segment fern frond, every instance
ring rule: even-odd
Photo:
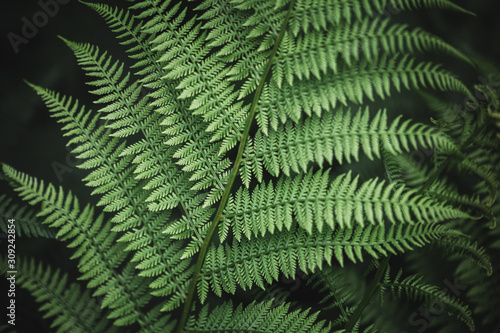
[[[324,333],[331,332],[331,326],[323,320],[317,322],[318,312],[309,314],[310,309],[303,311],[299,310],[291,311],[289,303],[281,304],[274,307],[272,301],[261,303],[252,302],[245,307],[241,304],[234,308],[232,302],[228,301],[210,311],[208,306],[204,306],[200,311],[198,316],[191,316],[185,329],[186,332],[210,332],[215,333],[232,332],[236,333],[243,332],[247,332],[300,333],[304,332],[317,333]]]
[[[88,44],[82,44],[73,42],[60,37],[74,53],[80,66],[86,71],[89,77],[96,78],[86,84],[97,88],[89,92],[102,97],[95,101],[96,104],[107,104],[98,111],[108,114],[101,119],[112,120],[106,127],[113,129],[112,136],[125,137],[132,136],[140,131],[156,120],[156,117],[147,117],[151,112],[147,96],[140,98],[141,91],[142,87],[138,81],[131,81],[131,77],[130,73],[125,72],[125,65],[119,61],[115,61],[105,52],[101,54],[98,47]]]
[[[492,211],[492,207],[488,207],[484,200],[476,193],[470,196],[461,194],[456,190],[451,188],[445,178],[436,181],[426,189],[426,193],[439,200],[444,200],[466,211],[470,211],[475,212],[473,214],[493,222],[495,217]]]
[[[308,117],[302,122],[295,124],[289,121],[280,130],[270,130],[268,135],[264,135],[261,131],[257,132],[254,139],[249,141],[245,150],[240,171],[244,184],[248,187],[252,174],[262,183],[264,168],[273,176],[279,176],[281,172],[288,176],[291,171],[297,173],[306,171],[310,162],[316,162],[321,167],[326,162],[331,165],[334,159],[341,164],[344,160],[348,163],[359,160],[360,152],[364,152],[368,159],[381,158],[381,150],[385,150],[395,155],[422,147],[427,149],[434,148],[444,151],[452,152],[457,150],[453,142],[444,134],[427,125],[401,120],[402,116],[398,116],[391,124],[388,123],[386,110],[379,111],[370,119],[368,107],[364,111],[358,110],[352,118],[350,108],[346,111],[340,109],[333,113],[327,113],[320,117],[316,116]]]
[[[35,218],[35,212],[29,209],[25,206],[18,205],[12,202],[12,199],[6,197],[6,195],[0,195],[0,220],[1,218],[0,229],[1,232],[7,234],[7,221],[10,219],[15,219],[16,235],[22,237],[22,236],[33,237],[55,238],[55,232],[40,223],[39,219]]]
[[[437,65],[427,62],[418,62],[406,54],[402,56],[396,55],[391,57],[384,54],[378,58],[367,60],[363,58],[357,66],[341,68],[337,74],[324,75],[319,79],[300,80],[291,85],[285,82],[281,89],[273,81],[265,86],[257,111],[257,118],[260,128],[266,133],[266,127],[270,125],[274,130],[278,130],[278,118],[283,124],[288,117],[297,122],[302,116],[303,112],[310,116],[313,112],[319,116],[324,112],[329,112],[336,108],[338,103],[346,106],[349,102],[361,105],[366,97],[373,102],[377,96],[383,100],[391,94],[391,88],[395,88],[399,93],[403,87],[408,90],[413,89],[430,88],[443,91],[456,91],[468,96],[473,96],[466,86],[454,76]]]
[[[307,284],[313,288],[324,294],[323,298],[318,303],[323,305],[322,310],[329,310],[339,308],[341,316],[331,323],[335,327],[345,324],[355,311],[356,307],[351,305],[356,304],[355,291],[351,283],[345,270],[337,269],[331,266],[327,266],[315,273],[307,280]]]
[[[422,276],[411,275],[401,280],[402,272],[400,269],[393,282],[384,282],[382,285],[390,288],[394,296],[399,297],[404,293],[406,295],[410,298],[415,300],[424,299],[429,302],[431,301],[436,302],[447,308],[452,312],[458,312],[457,318],[461,320],[473,331],[475,326],[470,309],[458,299],[454,297],[453,298],[445,292],[436,286],[422,282],[423,278]]]
[[[358,226],[351,228],[329,230],[308,234],[305,230],[293,227],[289,232],[277,232],[273,234],[268,234],[261,238],[255,238],[250,241],[244,239],[240,242],[209,247],[198,285],[198,293],[201,300],[205,300],[210,288],[216,295],[221,296],[223,290],[232,294],[236,293],[236,289],[239,285],[245,290],[255,285],[264,288],[264,282],[271,283],[277,280],[281,271],[287,277],[294,277],[297,268],[307,273],[322,269],[324,261],[331,266],[334,256],[342,267],[344,263],[344,255],[354,262],[363,261],[363,251],[375,258],[399,251],[403,252],[422,246],[447,235],[456,233],[439,224],[416,223],[412,225],[393,225],[389,227],[368,225],[364,227]]]
[[[273,79],[280,89],[282,84],[285,79],[291,87],[295,80],[309,79],[313,76],[318,79],[327,74],[328,70],[332,70],[337,75],[343,62],[349,67],[359,62],[361,57],[368,59],[376,58],[382,51],[384,55],[400,53],[407,54],[417,51],[421,52],[432,50],[444,51],[470,63],[472,62],[462,53],[439,38],[419,28],[409,31],[407,25],[401,25],[397,24],[389,25],[389,19],[382,20],[378,19],[365,18],[352,24],[325,31],[313,31],[305,35],[301,35],[295,39],[285,33],[282,46],[279,50],[273,68]]]
[[[132,67],[141,69],[135,74],[141,76],[141,82],[145,84],[159,80],[161,76],[160,66],[157,62],[161,54],[155,52],[148,47],[149,43],[154,39],[154,35],[147,34],[142,31],[143,26],[143,22],[139,20],[128,10],[121,9],[117,7],[112,7],[106,4],[81,2],[96,11],[99,15],[103,17],[109,27],[114,33],[119,34],[117,38],[123,40],[120,44],[129,46],[128,52],[130,58],[136,60]]]
[[[181,48],[185,45],[183,38],[195,38],[193,34],[187,34],[194,21],[186,22],[186,28],[180,32],[175,30],[182,21],[186,13],[184,9],[174,21],[169,19],[178,13],[180,4],[173,7],[165,14],[165,9],[169,2],[163,3],[159,8],[157,3],[147,1],[138,3],[132,7],[144,11],[136,17],[146,20],[143,25],[143,33],[149,35],[150,44],[156,45],[154,50],[140,42],[136,45],[143,50],[142,55],[154,51],[155,62],[145,66],[143,72],[154,73],[155,79],[147,80],[146,86],[155,89],[147,95],[152,99],[150,105],[154,107],[156,112],[163,115],[161,119],[161,125],[167,126],[162,133],[167,135],[166,142],[168,146],[173,146],[172,157],[177,159],[176,163],[183,166],[183,171],[189,175],[189,179],[192,183],[192,191],[209,190],[205,198],[205,206],[209,206],[220,199],[228,174],[229,160],[218,153],[221,148],[221,142],[212,142],[210,134],[206,131],[207,125],[200,116],[193,115],[189,108],[191,99],[185,100],[179,99],[180,91],[176,88],[180,83],[180,79],[168,78],[169,71],[165,68],[168,61],[164,58],[166,49]],[[152,202],[151,209],[156,210],[166,209],[168,202]],[[128,154],[133,154],[143,146],[139,145],[126,150]],[[159,20],[147,21],[147,17],[154,14],[158,15]],[[149,201],[157,201],[157,197],[168,196],[164,193],[154,196]],[[125,23],[121,22],[122,29],[127,29]],[[155,183],[161,180],[158,176]]]
[[[93,295],[100,295],[105,294],[112,295],[109,304],[109,308],[117,308],[110,314],[118,326],[129,325],[137,321],[144,322],[146,327],[151,324],[144,319],[141,309],[152,297],[145,292],[146,286],[142,277],[131,275],[132,271],[128,270],[128,276],[119,274],[116,270],[125,258],[124,244],[115,242],[116,234],[110,231],[111,223],[104,223],[103,213],[94,218],[94,208],[88,205],[81,211],[78,199],[69,193],[65,196],[61,188],[57,191],[52,184],[45,186],[44,182],[28,176],[4,164],[2,170],[12,183],[14,188],[22,199],[33,205],[41,203],[41,208],[38,217],[44,217],[44,223],[59,229],[56,237],[63,241],[71,241],[67,246],[76,250],[71,259],[79,258],[79,270],[83,274],[79,279],[88,280],[87,287],[92,288],[99,287]]]
[[[431,223],[457,218],[471,218],[470,215],[441,201],[437,201],[416,191],[403,186],[397,187],[394,183],[388,184],[375,178],[366,181],[358,188],[359,176],[353,178],[350,172],[337,177],[331,183],[329,171],[319,171],[314,174],[310,172],[304,176],[280,178],[276,184],[270,183],[256,186],[252,192],[241,187],[228,205],[221,222],[220,234],[223,239],[229,227],[238,241],[244,235],[247,239],[283,230],[289,230],[295,221],[310,234],[315,227],[321,232],[326,224],[333,230],[337,226],[351,228],[354,224],[363,226],[367,223],[382,225],[387,221],[393,224],[422,222]]]
[[[163,271],[159,267],[173,267],[173,273],[186,268],[185,264],[179,265],[180,257],[172,255],[167,257],[172,261],[166,261],[167,256],[159,252],[159,248],[176,253],[181,248],[181,244],[174,244],[162,233],[161,226],[151,227],[149,221],[167,221],[170,215],[170,211],[152,212],[147,209],[148,192],[141,189],[145,185],[132,177],[133,167],[129,166],[132,157],[128,155],[124,157],[119,156],[124,149],[124,143],[116,147],[118,138],[109,137],[109,130],[104,132],[103,127],[95,128],[98,117],[87,123],[90,116],[83,108],[78,112],[77,102],[72,107],[71,98],[62,97],[46,89],[31,85],[42,97],[53,116],[58,117],[59,121],[66,124],[63,128],[66,136],[71,136],[69,143],[79,144],[73,151],[80,158],[86,160],[78,167],[83,168],[96,168],[85,178],[88,186],[97,187],[93,193],[103,194],[97,205],[105,205],[104,211],[116,212],[111,221],[118,224],[112,228],[116,231],[128,231],[117,241],[128,244],[125,250],[135,252],[132,262],[143,261],[137,268],[144,268],[143,276],[157,276],[167,273],[162,279],[164,286],[168,281],[176,286],[178,293],[174,302],[178,304],[183,296],[187,278],[183,281],[177,279],[174,274]],[[161,266],[150,263],[164,263]],[[168,294],[164,288],[163,295]],[[147,235],[147,240],[141,237]]]
[[[473,242],[467,237],[450,238],[444,238],[436,241],[436,244],[446,253],[452,254],[456,254],[462,257],[469,258],[480,267],[483,268],[488,276],[491,276],[493,272],[492,264],[489,256],[486,252],[484,248],[478,246],[477,242]]]
[[[486,189],[487,193],[483,199],[486,207],[491,207],[496,200],[498,194],[499,180],[498,173],[489,162],[485,164],[477,163],[478,161],[469,157],[464,154],[459,162],[458,168],[461,172],[468,171],[473,173],[480,178],[479,183],[483,185],[483,190]],[[479,151],[481,150],[477,149]]]
[[[111,326],[112,322],[106,319],[100,305],[96,299],[91,297],[89,289],[82,292],[81,287],[75,283],[68,283],[68,275],[63,273],[59,270],[54,270],[49,266],[44,267],[40,261],[38,265],[32,257],[31,260],[20,257],[16,262],[17,270],[23,273],[16,276],[16,284],[22,288],[27,289],[35,299],[37,303],[41,303],[40,311],[45,313],[43,318],[52,321],[50,326],[53,331],[58,333],[69,332],[93,333],[102,332],[118,332],[118,328]],[[0,266],[3,272],[7,271],[7,261],[5,257],[1,257],[0,262]]]
[[[68,45],[73,49],[80,63],[91,76],[102,78],[88,84],[101,86],[100,90],[108,91],[114,100],[100,100],[96,102],[111,102],[111,104],[100,111],[118,115],[111,117],[107,116],[103,119],[111,119],[109,128],[124,130],[119,136],[128,136],[139,132],[144,135],[143,139],[121,152],[120,155],[136,155],[132,162],[136,166],[134,171],[137,179],[149,180],[142,187],[150,193],[145,201],[151,211],[158,212],[175,208],[180,205],[186,215],[179,221],[184,227],[176,234],[182,234],[181,238],[192,238],[191,250],[185,252],[185,256],[192,256],[200,246],[202,238],[203,227],[211,213],[210,208],[204,209],[196,208],[207,194],[197,194],[195,190],[189,187],[195,186],[189,180],[190,173],[181,171],[173,164],[165,162],[173,158],[175,150],[161,144],[163,137],[158,123],[161,119],[161,113],[152,112],[151,106],[147,104],[148,96],[143,97],[135,104],[141,88],[137,81],[125,88],[129,77],[129,73],[119,82],[123,66],[116,63],[110,68],[111,59],[104,54],[100,55],[98,49],[88,44],[79,44],[67,41]],[[115,210],[124,207],[124,201],[118,201]],[[166,181],[169,186],[162,186]],[[133,127],[127,129],[129,125]]]
[[[424,8],[438,8],[458,11],[466,14],[473,15],[473,13],[448,0],[416,0],[412,1],[402,0],[374,0],[370,1],[358,0],[297,0],[296,12],[290,21],[290,28],[295,36],[301,31],[307,33],[312,28],[317,31],[321,30],[325,30],[331,26],[337,27],[343,20],[349,24],[353,21],[360,20],[365,16],[372,17],[382,15],[390,10],[412,10]]]
[[[119,138],[114,138],[102,127],[96,127],[97,115],[89,124],[84,123],[90,116],[83,109],[77,114],[77,104],[72,106],[71,100],[39,87],[33,86],[42,97],[56,117],[60,117],[62,122],[68,123],[63,129],[67,131],[66,135],[75,136],[69,141],[75,143],[86,142],[74,150],[80,158],[88,159],[79,167],[88,168],[97,168],[85,178],[89,186],[98,187],[93,193],[103,194],[98,204],[105,206],[105,211],[117,212],[112,221],[118,223],[114,230],[129,231],[117,241],[124,243],[125,250],[136,252],[131,262],[140,262],[136,267],[142,270],[139,276],[156,277],[159,282],[151,284],[156,293],[164,296],[173,295],[163,306],[167,307],[181,305],[189,282],[188,267],[187,263],[180,264],[180,255],[166,256],[159,250],[163,249],[169,253],[177,253],[182,247],[182,243],[173,244],[172,240],[162,233],[163,224],[168,220],[171,211],[152,212],[148,210],[148,200],[151,196],[160,194],[148,190],[154,182],[158,188],[158,178],[146,183],[132,176],[134,171],[151,178],[157,171],[145,170],[145,165],[152,165],[161,170],[166,168],[164,161],[169,156],[152,155],[146,151],[132,159],[132,156],[121,156],[127,148],[125,142],[115,148]],[[97,55],[80,45],[70,43],[80,57],[85,58],[88,64],[93,64],[96,71],[103,70],[95,74],[106,78],[108,74],[100,67]],[[142,149],[158,145],[151,137],[162,138],[159,128],[143,141]],[[168,176],[168,180],[180,183],[185,178],[175,179],[176,174],[169,171],[164,171],[156,176],[163,180]],[[178,188],[164,188],[163,192],[180,194]],[[163,202],[179,202],[174,195],[167,198],[163,198]],[[106,83],[119,94],[119,89],[111,81]],[[199,244],[201,236],[197,235],[195,244]],[[153,228],[148,221],[157,221]],[[199,217],[198,222],[203,223],[204,219]],[[130,163],[139,165],[136,169]],[[112,124],[115,120],[111,119],[107,121]],[[191,231],[186,238],[196,232]],[[139,126],[148,126],[142,122]],[[157,163],[151,163],[155,158]],[[175,172],[180,173],[174,166]],[[196,246],[191,254],[197,250]],[[141,161],[136,161],[142,157]]]

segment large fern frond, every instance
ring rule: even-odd
[[[444,133],[437,131],[432,127],[417,123],[413,124],[408,120],[402,121],[400,115],[389,125],[385,109],[378,112],[370,119],[369,111],[367,107],[364,111],[358,110],[352,117],[350,109],[344,112],[341,108],[334,113],[328,113],[322,116],[312,116],[299,123],[286,122],[284,128],[269,131],[268,135],[257,132],[254,139],[249,140],[244,154],[240,172],[243,182],[248,186],[253,174],[261,183],[264,168],[274,176],[278,176],[282,172],[288,176],[292,172],[305,172],[311,161],[321,166],[326,162],[331,165],[335,158],[341,165],[344,160],[348,163],[359,160],[360,152],[364,153],[369,159],[381,158],[381,151],[385,150],[395,155],[423,147],[429,149],[434,148],[451,153],[457,150],[454,144]]]
[[[45,186],[44,182],[25,175],[4,164],[2,170],[12,183],[19,196],[32,205],[40,203],[41,207],[37,217],[44,217],[44,223],[58,229],[56,237],[63,241],[69,241],[68,248],[77,248],[71,259],[79,259],[78,267],[82,275],[79,279],[88,280],[87,288],[98,288],[94,295],[106,295],[104,304],[108,304],[115,310],[110,313],[111,318],[116,318],[115,324],[120,326],[128,325],[138,321],[145,323],[145,329],[154,324],[147,321],[141,309],[151,298],[150,294],[145,293],[146,289],[143,278],[133,275],[130,269],[124,271],[125,276],[116,271],[127,255],[124,244],[115,242],[116,234],[110,232],[111,224],[104,222],[104,214],[94,217],[94,208],[88,205],[81,209],[78,199],[70,193],[65,195],[60,187],[58,192],[52,184]]]
[[[60,124],[71,148],[88,174],[83,181],[94,190],[102,214],[89,204],[82,209],[74,194],[44,183],[4,165],[2,170],[24,201],[41,206],[39,217],[58,231],[57,237],[74,249],[82,280],[87,280],[114,325],[139,327],[145,332],[199,332],[239,332],[243,331],[298,332],[329,332],[340,325],[350,332],[374,332],[377,327],[360,319],[377,287],[443,301],[473,328],[468,308],[414,277],[380,280],[392,256],[433,244],[443,247],[448,257],[469,257],[490,274],[493,267],[479,240],[462,235],[477,221],[495,221],[493,209],[498,189],[494,136],[487,121],[497,114],[498,102],[478,103],[479,113],[464,123],[464,138],[460,138],[460,126],[440,121],[424,125],[427,114],[419,110],[420,122],[407,118],[405,109],[387,112],[380,103],[396,92],[429,88],[439,92],[457,92],[473,100],[474,96],[457,76],[433,61],[421,60],[421,53],[438,52],[471,63],[467,56],[432,33],[381,18],[389,10],[448,9],[471,14],[449,0],[206,0],[191,4],[166,0],[134,0],[127,10],[105,4],[85,3],[103,18],[126,48],[132,64],[131,68],[94,45],[64,40],[89,78],[91,93],[97,96],[95,114],[74,99],[31,84]],[[267,302],[212,303],[209,296],[235,295],[238,289],[266,288],[283,276],[295,279],[297,272],[315,273],[327,295],[323,309],[338,307],[342,316],[328,323],[319,320],[319,312],[292,310],[293,306],[274,298]],[[346,265],[363,261],[371,257],[376,276],[357,297],[341,276]],[[476,194],[467,196],[461,188],[468,180],[453,181],[448,173],[473,174]],[[422,165],[406,165],[412,153],[425,149],[430,156]],[[183,304],[178,322],[170,314]],[[42,279],[62,280],[49,272]],[[362,175],[360,171],[373,166],[372,174]],[[380,179],[385,167],[389,180]]]
[[[363,253],[368,254],[373,257],[385,256],[389,253],[405,252],[429,243],[433,240],[457,233],[439,224],[416,223],[412,225],[394,225],[389,227],[368,225],[360,227],[331,230],[309,234],[303,229],[293,228],[289,231],[276,232],[251,241],[244,239],[231,245],[210,246],[208,250],[198,286],[198,293],[201,300],[205,300],[210,289],[220,296],[223,290],[230,293],[234,294],[238,285],[244,289],[251,288],[254,284],[264,289],[264,282],[271,283],[277,280],[281,271],[288,277],[295,277],[297,267],[304,272],[314,272],[318,269],[322,269],[324,263],[331,265],[334,258],[343,266],[345,255],[353,262],[363,261]]]
[[[411,224],[419,222],[434,223],[456,218],[472,218],[469,214],[441,201],[434,201],[431,197],[421,194],[417,191],[376,179],[371,179],[362,183],[358,188],[359,176],[353,178],[350,172],[337,177],[331,182],[329,171],[319,171],[315,173],[309,171],[305,176],[299,175],[295,177],[280,177],[276,185],[272,183],[257,185],[252,192],[241,187],[228,205],[221,222],[220,235],[223,240],[230,228],[238,241],[243,234],[248,240],[253,236],[264,236],[267,232],[273,233],[277,230],[290,230],[294,221],[311,235],[313,228],[321,232],[325,224],[333,231],[337,226],[350,228],[354,225],[364,226],[368,223],[382,225],[387,221],[393,224]]]
[[[279,118],[283,124],[288,117],[295,121],[302,117],[302,113],[319,115],[332,110],[339,104],[348,105],[348,102],[356,104],[362,104],[366,98],[373,102],[376,96],[382,99],[391,96],[391,88],[395,88],[399,92],[403,88],[410,90],[429,87],[437,90],[456,91],[472,97],[470,92],[461,81],[447,71],[432,63],[417,62],[407,54],[391,56],[385,54],[369,61],[363,58],[357,65],[340,70],[337,74],[323,75],[318,79],[300,80],[291,85],[284,83],[282,88],[272,82],[264,87],[263,97],[257,111],[257,121],[264,132],[269,123],[273,129],[277,130]]]
[[[181,249],[182,243],[173,243],[163,232],[163,223],[153,227],[148,221],[168,221],[171,211],[151,212],[147,206],[147,199],[151,192],[142,190],[145,182],[132,178],[134,167],[131,163],[132,157],[120,157],[121,152],[125,149],[125,144],[118,145],[118,138],[110,136],[110,130],[105,130],[103,126],[98,126],[98,115],[89,121],[91,113],[83,108],[79,109],[77,102],[73,103],[70,99],[45,89],[31,85],[43,98],[53,115],[66,125],[62,129],[66,135],[71,137],[68,143],[78,145],[72,151],[84,162],[77,166],[86,169],[95,169],[85,178],[88,186],[97,187],[93,194],[103,194],[97,205],[105,205],[104,211],[116,212],[111,222],[118,223],[111,230],[126,232],[118,241],[127,245],[123,250],[135,252],[130,262],[139,262],[136,267],[144,271],[140,275],[150,277],[159,276],[159,282],[150,284],[163,296],[174,294],[167,304],[179,305],[185,295],[184,291],[187,287],[189,267],[188,262],[180,263],[180,256],[177,252]],[[167,271],[159,269],[154,263],[163,263],[162,267],[171,267]],[[159,248],[164,248],[165,253],[160,253]],[[147,235],[148,241],[141,238]]]
[[[210,311],[207,305],[201,309],[198,315],[190,318],[185,329],[186,332],[197,332],[204,331],[216,333],[231,332],[237,333],[242,332],[253,332],[298,333],[302,332],[321,333],[331,332],[330,325],[326,324],[324,320],[317,322],[318,312],[309,314],[310,310],[301,311],[301,310],[290,311],[290,304],[288,303],[273,306],[273,301],[262,303],[253,302],[244,307],[241,304],[234,308],[231,301],[225,303]]]

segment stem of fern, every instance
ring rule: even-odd
[[[363,298],[353,314],[349,320],[346,324],[345,328],[347,333],[351,332],[362,313],[368,304],[369,304],[370,300],[375,292],[377,287],[380,285],[380,281],[389,263],[390,255],[386,256],[382,262],[379,266],[377,270],[376,274],[363,297]]]
[[[280,43],[283,38],[287,24],[292,14],[295,0],[291,0],[286,16],[282,24],[274,46],[269,59],[264,69],[264,71],[259,81],[246,122],[244,131],[241,137],[236,159],[233,166],[225,189],[213,221],[201,246],[199,255],[196,264],[195,269],[188,294],[185,301],[183,310],[176,333],[186,333],[184,329],[191,309],[198,280],[200,276],[203,263],[212,237],[223,215],[224,209],[232,189],[233,184],[237,176],[242,160],[243,153],[248,139],[250,130],[254,120],[258,101],[262,93],[263,88],[272,66]]]

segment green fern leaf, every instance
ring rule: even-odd
[[[83,333],[98,332],[119,332],[118,328],[111,325],[111,322],[104,317],[99,303],[91,297],[89,289],[83,292],[78,284],[74,283],[68,284],[68,274],[62,274],[60,270],[54,270],[48,265],[45,269],[41,263],[36,264],[33,258],[30,260],[23,258],[19,258],[16,263],[19,271],[23,273],[16,276],[16,282],[20,287],[28,290],[35,299],[37,303],[41,303],[40,311],[45,312],[44,318],[52,321],[50,327],[56,332],[79,332]],[[7,261],[3,256],[0,265],[3,272],[7,271]]]
[[[29,177],[4,164],[2,170],[13,184],[15,189],[21,197],[32,205],[41,203],[40,211],[36,216],[45,218],[43,223],[59,229],[56,237],[63,241],[72,241],[66,246],[77,249],[71,259],[79,258],[79,270],[83,274],[79,279],[88,280],[87,287],[92,288],[99,287],[93,295],[100,295],[110,293],[114,288],[118,288],[120,294],[114,294],[112,307],[116,309],[110,314],[111,318],[117,318],[115,324],[119,326],[132,324],[137,321],[147,322],[143,317],[141,309],[152,297],[145,292],[144,280],[138,276],[131,278],[132,271],[128,270],[128,275],[122,275],[115,271],[125,258],[124,244],[114,242],[116,235],[110,231],[111,224],[105,222],[102,214],[94,218],[94,209],[88,204],[82,211],[78,200],[70,193],[64,195],[62,189],[56,190],[52,184],[45,186],[43,181],[39,182],[36,178]],[[134,282],[124,282],[132,278]]]
[[[491,274],[494,262],[478,244],[489,244],[482,237],[484,219],[495,224],[498,187],[497,129],[491,121],[500,105],[495,88],[477,88],[490,97],[476,101],[469,88],[437,62],[422,61],[420,53],[438,52],[471,63],[466,55],[430,32],[381,18],[391,10],[446,9],[471,14],[449,0],[206,0],[193,3],[165,0],[134,0],[128,8],[83,2],[101,16],[127,50],[131,67],[96,46],[64,40],[89,78],[88,86],[96,97],[96,114],[74,99],[29,83],[61,125],[63,133],[87,174],[84,181],[98,197],[99,214],[92,205],[82,206],[72,193],[35,179],[4,165],[0,180],[8,180],[23,200],[38,207],[38,217],[57,231],[56,237],[72,248],[81,276],[106,311],[105,322],[142,332],[331,332],[374,332],[381,329],[370,301],[377,288],[412,295],[443,299],[443,293],[412,276],[401,281],[400,273],[392,282],[388,268],[392,253],[401,255],[432,243],[442,248],[448,259],[467,257]],[[456,120],[440,119],[426,126],[427,110],[417,110],[420,123],[408,117],[409,108],[392,109],[392,104],[378,105],[396,92],[425,89],[456,92],[470,99],[471,115],[461,114]],[[281,275],[294,279],[299,271],[313,274],[325,299],[312,311],[295,310],[270,290]],[[257,287],[269,291],[264,300],[246,305],[217,301],[224,294]],[[459,301],[443,300],[471,327],[470,310]],[[31,263],[27,269],[40,275],[41,280],[67,281]],[[358,292],[346,280],[365,284],[367,277],[359,272],[376,270],[374,279]],[[330,323],[319,320],[319,309],[341,311]],[[425,150],[428,159],[416,165],[412,154]],[[60,306],[48,304],[49,315],[67,313]],[[78,303],[71,298],[82,293],[71,290],[69,307]],[[369,268],[355,265],[371,257]],[[171,315],[182,305],[178,321]],[[406,260],[397,258],[393,262],[404,267]],[[357,274],[351,280],[345,273],[350,269]],[[454,176],[473,175],[467,179],[454,180]],[[65,314],[56,319],[55,326],[62,324]],[[0,195],[0,212],[7,209]],[[385,170],[388,181],[380,177]],[[33,233],[41,236],[43,228]]]
[[[187,332],[198,332],[202,331],[219,332],[262,332],[289,333],[298,332],[324,333],[331,332],[330,326],[326,324],[324,320],[315,323],[319,313],[309,314],[309,310],[302,311],[298,310],[291,312],[289,303],[281,304],[274,307],[272,302],[260,303],[253,302],[244,307],[241,304],[234,309],[231,301],[224,303],[211,311],[205,306],[201,309],[199,315],[191,317],[185,330]]]
[[[402,225],[392,226],[387,229],[383,226],[375,226],[369,225],[362,227],[328,230],[310,235],[306,231],[296,228],[291,228],[290,232],[278,232],[250,241],[243,239],[230,245],[211,246],[208,250],[206,260],[201,273],[201,277],[198,287],[199,296],[203,303],[210,288],[216,295],[221,296],[223,290],[234,295],[238,286],[244,289],[251,288],[254,284],[264,289],[264,282],[271,283],[277,280],[281,271],[287,277],[295,277],[297,267],[304,272],[313,272],[322,269],[324,261],[330,266],[334,257],[343,267],[345,255],[353,262],[363,261],[363,251],[375,258],[392,253],[402,252],[423,246],[434,240],[456,232],[450,231],[445,227],[437,224],[417,223],[412,225]]]
[[[402,271],[400,270],[394,280],[389,283],[383,283],[384,287],[389,287],[394,295],[400,297],[404,293],[409,297],[416,300],[420,299],[424,299],[428,301],[434,300],[454,312],[458,312],[457,317],[465,323],[466,323],[470,330],[474,332],[474,322],[472,318],[472,314],[468,307],[462,304],[462,302],[458,299],[453,299],[438,287],[433,285],[423,283],[422,281],[423,277],[414,275],[411,275],[401,280]]]
[[[318,79],[327,74],[328,70],[332,70],[334,74],[338,74],[341,63],[345,63],[347,67],[352,67],[354,63],[358,63],[361,57],[368,59],[375,57],[382,51],[386,54],[390,54],[431,50],[435,49],[447,52],[470,63],[472,62],[463,54],[437,37],[418,28],[410,32],[407,31],[407,26],[394,24],[388,27],[389,19],[383,20],[366,18],[362,21],[358,21],[352,25],[346,25],[340,28],[324,31],[314,31],[304,36],[300,35],[295,41],[286,34],[276,59],[273,70],[273,78],[280,89],[285,77],[288,84],[292,86],[295,78],[301,79],[309,79],[313,76]]]
[[[472,96],[469,90],[455,77],[445,70],[440,69],[439,65],[424,62],[418,63],[407,55],[401,57],[397,55],[390,57],[385,54],[369,61],[363,58],[357,66],[343,68],[336,74],[323,76],[319,79],[300,80],[292,85],[283,82],[283,90],[272,82],[264,87],[263,94],[263,100],[259,104],[257,112],[264,114],[256,118],[267,119],[275,131],[278,127],[278,118],[283,124],[288,117],[297,122],[301,117],[303,112],[310,116],[313,112],[319,116],[325,111],[332,111],[339,103],[345,105],[349,103],[362,104],[365,97],[374,102],[376,95],[382,99],[390,96],[392,86],[399,92],[403,88],[408,89],[431,88],[436,90],[457,91],[468,96]],[[267,124],[260,121],[260,128],[266,133]]]
[[[296,6],[297,6],[296,13],[290,21],[290,28],[296,36],[301,31],[307,33],[312,28],[317,31],[321,30],[325,30],[330,26],[336,26],[345,21],[349,24],[355,20],[361,20],[365,14],[372,18],[383,14],[391,9],[399,11],[404,10],[412,10],[424,8],[437,8],[453,10],[472,15],[474,14],[468,11],[448,0],[416,0],[412,1],[400,0],[375,0],[371,1],[357,0],[298,0]]]
[[[15,228],[17,236],[21,237],[25,236],[30,237],[42,237],[51,239],[55,238],[55,232],[47,227],[40,224],[38,219],[35,216],[35,212],[29,209],[25,206],[20,206],[12,202],[12,199],[7,198],[6,195],[0,195],[0,217],[2,222],[0,224],[0,231],[6,235],[8,232],[8,219],[14,219]]]
[[[358,189],[358,176],[353,179],[351,173],[340,175],[331,183],[329,171],[316,173],[309,172],[306,176],[280,177],[275,186],[271,183],[259,185],[251,192],[246,189],[240,189],[228,206],[221,222],[221,238],[227,232],[223,230],[230,228],[238,241],[244,236],[248,239],[277,231],[289,230],[295,221],[311,235],[314,226],[320,233],[327,224],[333,231],[337,226],[351,228],[354,224],[364,226],[365,222],[381,225],[388,221],[393,224],[422,222],[433,223],[458,218],[471,218],[470,214],[418,193],[417,191],[393,184],[387,184],[377,179],[371,179],[362,183]]]
[[[365,111],[360,110],[352,117],[349,109],[345,112],[341,109],[334,113],[328,113],[321,117],[315,116],[307,118],[302,122],[295,124],[287,122],[284,128],[279,130],[271,130],[267,136],[258,131],[253,140],[249,140],[243,158],[242,166],[240,170],[244,183],[248,186],[252,173],[261,182],[263,178],[263,168],[274,176],[279,176],[281,172],[288,176],[291,171],[297,173],[306,171],[310,162],[314,162],[321,166],[326,162],[331,165],[334,159],[341,163],[345,160],[349,164],[353,159],[359,161],[360,150],[364,152],[369,159],[381,158],[381,149],[385,150],[394,155],[420,148],[437,148],[443,151],[452,153],[458,150],[454,143],[442,133],[438,132],[433,128],[422,124],[411,124],[409,120],[401,122],[401,116],[397,117],[389,126],[385,110],[377,112],[374,117],[370,120],[368,107]]]

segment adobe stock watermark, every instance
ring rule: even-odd
[[[52,168],[58,179],[60,183],[61,182],[63,181],[63,175],[66,173],[71,173],[76,166],[80,163],[76,156],[79,155],[72,152],[73,148],[66,146],[66,150],[69,152],[66,154],[65,163],[62,163],[58,161],[53,161],[51,164]]]
[[[41,9],[33,14],[31,18],[24,16],[21,19],[23,24],[20,33],[8,32],[7,37],[16,55],[20,52],[19,46],[23,44],[28,44],[30,40],[34,38],[38,33],[40,28],[42,28],[48,24],[49,20],[55,16],[59,11],[59,6],[69,3],[72,0],[39,0],[38,4]]]
[[[439,316],[444,313],[446,309],[445,305],[442,300],[436,298],[430,301],[427,306],[420,306],[418,310],[412,313],[408,319],[410,325],[416,329],[412,332],[422,333],[427,330],[429,324]],[[444,284],[446,287],[442,289],[442,292],[449,295],[449,299],[453,301],[461,295],[463,291],[467,289],[468,286],[459,284],[459,283],[456,277],[452,283],[447,279],[444,280]],[[399,333],[411,333],[406,331],[402,331]]]

